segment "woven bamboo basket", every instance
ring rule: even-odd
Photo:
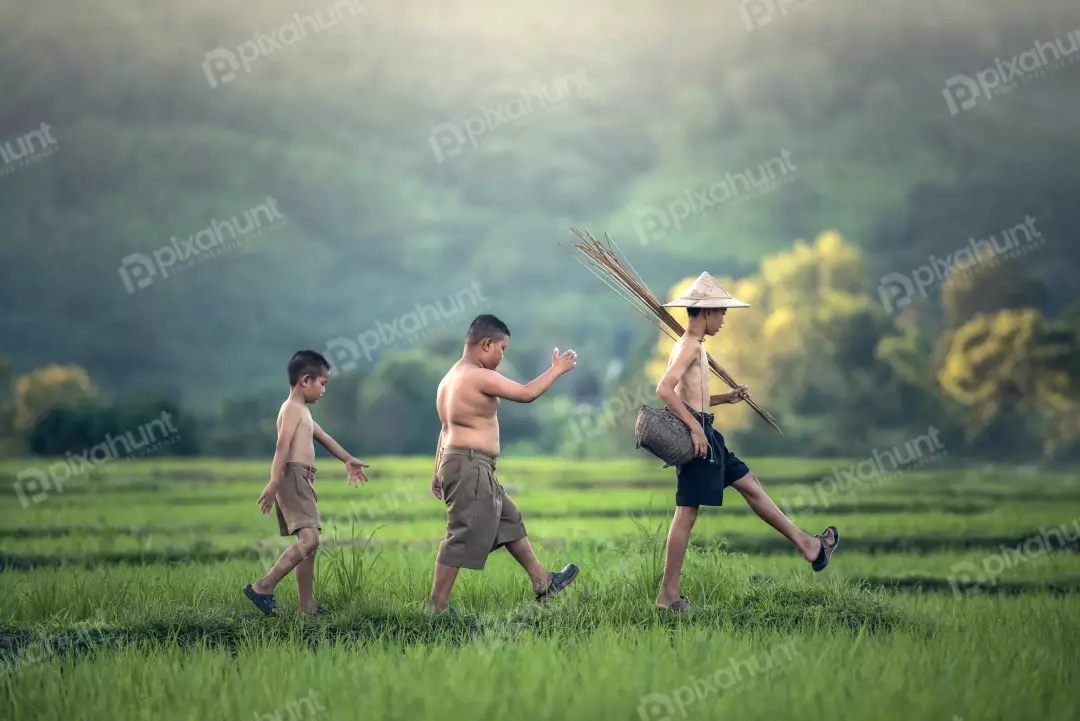
[[[640,408],[635,426],[636,447],[645,449],[665,462],[665,467],[687,464],[696,457],[694,446],[690,431],[683,421],[667,408],[656,409],[644,405]]]

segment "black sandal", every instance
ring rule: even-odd
[[[258,609],[268,616],[273,615],[276,607],[276,602],[273,594],[261,594],[254,592],[251,583],[243,587],[243,592],[254,604]]]
[[[834,526],[830,526],[819,536],[814,536],[821,542],[821,549],[818,556],[812,563],[812,569],[816,572],[820,572],[826,568],[836,547],[838,546],[840,539],[838,529]],[[824,536],[830,531],[832,531],[834,541],[830,544]]]
[[[579,567],[574,564],[568,564],[562,571],[551,573],[552,577],[544,591],[536,594],[536,602],[543,602],[557,594],[568,586],[575,579],[579,572]]]

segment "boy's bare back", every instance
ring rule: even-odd
[[[497,457],[500,451],[499,430],[497,415],[499,399],[480,390],[484,375],[496,372],[458,361],[450,370],[441,382],[437,394],[437,408],[442,427],[444,447],[451,446],[472,448]]]
[[[315,455],[314,448],[314,422],[310,410],[306,404],[296,399],[290,398],[281,405],[277,420],[277,429],[280,437],[283,428],[287,423],[296,429],[290,441],[286,458],[287,462],[303,463],[309,466],[314,466]]]

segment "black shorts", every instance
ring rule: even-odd
[[[686,464],[676,467],[677,479],[676,506],[722,506],[724,489],[748,474],[751,470],[744,462],[728,450],[723,437],[712,425],[714,415],[709,413],[704,415],[705,426],[704,430],[711,451],[704,458],[700,457]],[[701,414],[697,414],[697,419],[701,420]]]

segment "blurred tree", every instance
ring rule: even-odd
[[[1039,308],[1043,306],[1047,292],[1046,285],[1032,273],[1028,266],[1014,259],[1000,257],[988,251],[980,250],[970,267],[952,273],[945,278],[941,286],[941,301],[945,327],[949,331],[958,328],[979,314],[992,314],[1003,309]]]
[[[0,354],[0,440],[11,438],[14,434],[16,409],[15,398],[15,379],[13,365],[11,359],[4,355]]]
[[[97,452],[94,458],[100,461],[153,456],[188,456],[201,452],[199,427],[195,418],[184,410],[176,400],[162,396],[145,396],[115,405],[88,403],[78,406],[57,406],[46,411],[28,432],[27,447],[32,454],[54,456],[70,453],[78,455],[91,451]]]
[[[1080,298],[1065,310],[1063,321],[1076,332],[1080,335]]]
[[[251,393],[223,400],[221,413],[206,424],[206,439],[205,449],[209,454],[227,457],[264,458],[268,461],[273,457],[276,438],[276,418],[285,396],[280,390],[274,391],[267,390],[260,393]]]
[[[160,442],[160,447],[144,452],[145,455],[172,456],[187,456],[196,455],[202,452],[202,436],[197,419],[183,407],[179,400],[171,396],[162,394],[146,394],[118,405],[111,409],[117,419],[115,432],[126,434],[130,431],[138,436],[140,427],[154,425],[152,437]],[[157,421],[167,422],[168,437],[162,438]]]
[[[359,390],[359,401],[357,413],[357,427],[362,429],[361,452],[369,454],[434,454],[439,432],[439,422],[436,409],[436,394],[439,383],[456,359],[434,356],[421,349],[408,349],[386,355],[365,380]]]
[[[314,417],[323,429],[347,449],[358,448],[361,439],[358,414],[359,393],[370,370],[363,367],[346,373],[333,371],[324,397],[311,409]]]
[[[98,398],[98,391],[83,368],[75,365],[62,366],[58,365],[50,365],[19,377],[16,381],[16,431],[27,432],[50,410],[58,408],[80,408]]]
[[[1044,441],[1044,453],[1050,454],[1076,440],[1075,409],[1080,396],[1080,370],[1077,359],[1080,352],[1076,333],[1064,323],[1047,321],[1036,309],[1004,310],[992,315],[978,315],[962,326],[953,334],[948,354],[938,376],[944,392],[967,408],[965,431],[972,437],[1006,425],[1011,428],[1022,418],[1027,426],[1037,424],[1036,435]],[[987,437],[988,445],[1000,441],[1001,432]]]

